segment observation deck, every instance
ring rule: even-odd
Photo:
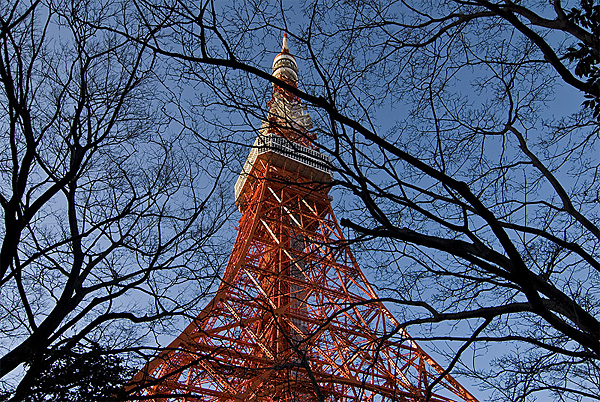
[[[329,183],[333,180],[332,162],[329,156],[306,146],[290,140],[275,133],[265,133],[266,130],[261,130],[254,143],[235,185],[235,198],[236,206],[241,210],[246,200],[246,192],[253,184],[257,177],[253,174],[252,169],[258,161],[265,161],[288,172],[295,173],[316,183]]]

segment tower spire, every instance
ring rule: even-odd
[[[288,39],[287,36],[287,29],[285,30],[283,34],[282,47],[281,52],[284,53],[289,53]]]
[[[302,105],[299,98],[288,90],[274,83],[273,86],[273,94],[271,99],[267,104],[269,109],[268,116],[268,121],[264,121],[261,130],[261,135],[276,134],[292,142],[300,144],[315,150],[318,150],[314,143],[316,139],[315,133],[311,132],[312,127],[312,123],[306,106]],[[272,75],[276,78],[297,89],[299,79],[297,63],[294,56],[290,53],[287,32],[284,31],[283,35],[281,51],[274,58],[272,69]]]
[[[272,69],[272,75],[277,78],[297,88],[298,80],[298,70],[295,58],[290,54],[287,33],[284,31],[281,51],[274,58]]]

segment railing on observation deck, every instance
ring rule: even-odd
[[[277,166],[292,168],[295,162],[297,170],[303,175],[319,181],[328,182],[332,180],[333,176],[331,158],[327,155],[274,133],[260,133],[257,137],[235,185],[235,195],[236,205],[254,164],[259,156],[270,153],[270,162]]]

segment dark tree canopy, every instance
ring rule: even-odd
[[[24,402],[38,402],[47,401],[64,402],[68,401],[79,402],[92,402],[121,400],[126,397],[124,393],[123,386],[131,377],[133,373],[131,369],[126,368],[122,359],[96,344],[92,344],[85,348],[79,347],[63,349],[59,348],[48,351],[41,361],[26,362],[27,367],[34,364],[38,366],[38,375],[31,383],[31,387],[15,398]],[[0,395],[0,400],[11,400],[12,394]]]
[[[245,155],[265,114],[271,76],[268,68],[285,27],[300,68],[300,89],[288,88],[310,107],[319,147],[334,158],[336,212],[364,267],[372,269],[382,296],[387,296],[407,331],[454,372],[469,376],[494,400],[511,400],[599,398],[600,329],[599,112],[599,5],[591,1],[516,2],[467,0],[429,1],[305,1],[292,4],[252,0],[226,2],[173,0],[137,1],[126,3],[13,2],[2,14],[1,58],[3,138],[1,200],[5,221],[0,268],[3,304],[1,336],[21,339],[29,353],[46,353],[58,340],[91,338],[97,328],[121,328],[113,319],[148,323],[167,315],[190,313],[196,297],[177,299],[169,290],[193,288],[196,296],[209,292],[213,271],[204,269],[217,260],[212,235],[229,213],[233,198],[220,189],[241,165],[232,148]],[[134,298],[117,304],[115,297],[140,291],[152,304],[146,312],[128,308]],[[21,355],[3,343],[2,369],[26,362]],[[59,31],[70,35],[68,40],[52,41]]]
[[[585,78],[588,87],[583,105],[593,110],[593,116],[600,119],[600,49],[600,4],[596,4],[590,0],[582,0],[579,8],[574,7],[567,12],[567,19],[573,25],[581,29],[586,34],[584,39],[567,49],[566,58],[572,62],[576,62],[575,70],[575,74],[579,77]]]

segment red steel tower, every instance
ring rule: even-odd
[[[213,300],[182,334],[134,377],[130,387],[144,390],[135,393],[139,399],[161,401],[424,401],[429,387],[434,381],[438,384],[429,395],[430,401],[477,401],[474,397],[435,362],[399,327],[398,323],[378,298],[358,266],[345,241],[332,210],[328,193],[332,177],[330,159],[314,146],[311,120],[306,109],[293,94],[274,84],[268,120],[264,121],[235,187],[236,204],[242,213],[237,237],[221,284]],[[298,70],[284,34],[283,47],[273,62],[273,75],[295,87],[298,81]]]

